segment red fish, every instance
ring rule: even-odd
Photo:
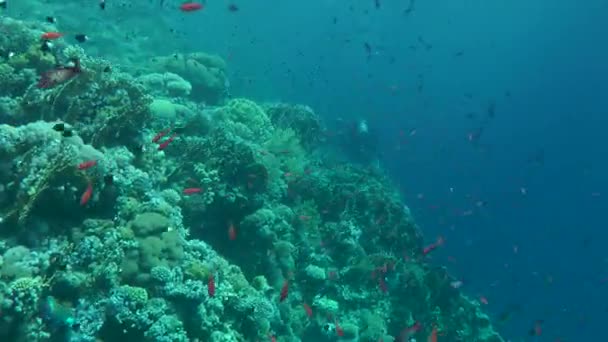
[[[409,341],[409,338],[416,333],[422,328],[422,326],[417,320],[413,325],[409,327],[402,330],[399,336],[399,341]]]
[[[384,293],[388,293],[388,287],[384,278],[381,274],[378,278],[378,283],[380,290]]]
[[[216,289],[216,286],[213,273],[212,275],[211,273],[208,278],[208,282],[207,286],[208,294],[210,297],[214,297]]]
[[[339,324],[339,323],[336,318],[334,321],[336,332],[337,335],[341,337],[342,336],[344,336],[344,332],[342,328]]]
[[[66,82],[70,80],[76,76],[81,72],[81,69],[79,60],[74,60],[75,66],[61,66],[54,69],[48,71],[43,74],[37,85],[39,89],[40,88],[44,89],[51,88],[58,84]]]
[[[422,252],[423,255],[427,255],[428,254],[440,246],[443,245],[444,241],[443,237],[439,237],[436,242],[429,245],[424,248]]]
[[[542,320],[538,320],[534,322],[534,327],[529,331],[529,335],[532,336],[540,336],[542,333],[542,326],[543,322]]]
[[[433,327],[433,329],[427,339],[427,342],[437,342],[437,327]]]
[[[199,3],[195,2],[189,2],[185,3],[180,6],[180,10],[184,12],[191,12],[203,9],[203,5]]]
[[[96,165],[97,163],[97,161],[95,160],[88,160],[90,161],[86,161],[79,164],[78,167],[79,170],[85,170],[90,168]]]
[[[285,280],[282,286],[280,293],[280,302],[283,302],[288,296],[289,287],[289,283],[288,280]]]
[[[85,191],[82,195],[80,201],[80,205],[83,206],[89,201],[92,195],[93,190],[92,183],[89,183]]]
[[[237,236],[237,233],[233,223],[231,221],[229,224],[228,232],[228,236],[230,240],[235,240]]]
[[[177,135],[178,134],[174,134],[171,136],[166,140],[160,144],[159,144],[158,148],[159,152],[160,150],[164,150],[175,138]]]
[[[167,129],[157,133],[153,138],[151,141],[154,143],[156,143],[167,134],[170,132],[171,128],[167,128]]]
[[[52,40],[57,39],[63,36],[63,34],[58,32],[46,32],[41,35],[41,39],[46,40]]]
[[[306,313],[309,318],[311,318],[313,316],[313,312],[311,308],[308,304],[304,303],[303,302],[303,306]]]
[[[183,190],[183,194],[186,195],[190,195],[202,192],[204,190],[201,188],[196,187],[194,188],[186,188]]]

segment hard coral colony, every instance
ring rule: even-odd
[[[12,35],[0,37],[1,55],[14,54],[0,61],[0,216],[0,340],[5,341],[255,341],[391,341],[402,336],[423,340],[432,334],[437,340],[494,342],[502,340],[478,305],[450,286],[451,280],[444,271],[427,265],[419,230],[388,180],[352,163],[333,168],[315,152],[323,149],[323,122],[309,107],[289,104],[259,104],[247,99],[228,97],[224,60],[204,53],[177,56],[182,63],[176,66],[172,56],[156,58],[150,65],[138,65],[138,76],[129,74],[134,68],[113,66],[56,37],[56,46],[41,50],[35,23],[0,17],[0,29]],[[181,11],[194,12],[204,7],[195,2],[181,5]],[[43,74],[36,87],[31,76],[32,69]],[[196,84],[198,94],[193,97],[191,84]],[[410,259],[401,255],[403,250],[410,251]],[[97,10],[107,9],[103,0]]]

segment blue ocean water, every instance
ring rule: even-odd
[[[526,340],[535,321],[543,320],[543,333],[536,341],[608,341],[608,334],[602,325],[608,313],[608,262],[604,213],[608,212],[608,194],[605,131],[607,126],[608,90],[607,41],[608,1],[598,0],[579,2],[565,0],[547,1],[391,1],[342,1],[282,2],[241,2],[237,14],[226,11],[225,4],[209,1],[201,14],[186,16],[151,2],[150,10],[179,32],[167,46],[158,46],[157,54],[172,53],[177,45],[182,52],[201,50],[219,52],[230,64],[231,91],[235,96],[309,104],[337,131],[348,131],[352,124],[365,120],[379,142],[376,156],[380,165],[400,187],[406,204],[410,206],[429,243],[437,236],[444,236],[446,245],[433,256],[433,263],[448,266],[452,274],[464,282],[463,291],[473,297],[483,297],[500,333],[513,341]],[[164,31],[148,29],[147,34],[154,37],[168,35]],[[100,48],[98,56],[111,53]],[[413,3],[411,12],[403,13]]]
[[[448,264],[454,275],[463,279],[466,293],[487,297],[493,318],[507,317],[498,330],[513,341],[525,340],[536,319],[544,321],[544,333],[537,341],[608,340],[608,334],[602,326],[607,314],[608,259],[605,252],[608,173],[606,140],[608,92],[607,37],[608,3],[604,1],[513,1],[417,1],[410,15],[403,15],[408,1],[382,1],[378,10],[372,1],[330,1],[281,4],[245,4],[239,16],[226,19],[237,33],[232,40],[213,42],[234,54],[235,89],[264,98],[274,97],[307,103],[328,118],[365,119],[381,138],[381,162],[400,185],[407,204],[411,206],[428,239],[442,234],[446,239],[445,249],[436,255],[437,264]],[[483,127],[478,144],[471,144],[466,135]],[[366,41],[373,49],[368,60],[364,48]],[[242,35],[249,35],[255,42],[243,43]],[[487,110],[494,103],[495,115],[489,118]],[[221,28],[228,24],[221,20],[210,25]]]

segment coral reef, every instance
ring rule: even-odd
[[[323,122],[310,107],[288,104],[258,104],[243,97],[224,101],[227,89],[225,61],[203,53],[183,54],[157,58],[147,68],[156,73],[134,76],[71,46],[61,46],[51,57],[37,52],[39,30],[27,23],[1,18],[0,29],[12,31],[13,41],[0,37],[0,49],[16,50],[16,59],[0,60],[0,308],[0,339],[14,341],[228,341],[391,341],[403,338],[403,331],[416,340],[424,340],[435,326],[446,341],[503,342],[478,304],[450,285],[452,279],[445,269],[428,263],[422,251],[422,234],[391,182],[380,173],[313,153],[323,148]],[[78,58],[84,70],[73,79],[49,90],[35,87],[36,76],[56,63]],[[199,102],[216,105],[204,108]]]

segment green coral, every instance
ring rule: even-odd
[[[158,213],[152,212],[144,212],[146,213],[139,214],[129,223],[130,229],[134,232],[136,236],[144,237],[152,235],[157,235],[163,232],[167,231],[171,224],[170,220],[164,216]]]
[[[8,60],[8,64],[12,67],[18,70],[29,68],[30,69],[35,69],[39,73],[41,73],[51,69],[55,66],[57,62],[53,54],[43,52],[40,48],[40,43],[33,43],[28,46],[26,51],[16,54]]]
[[[148,300],[148,294],[145,288],[134,286],[124,285],[120,287],[120,291],[125,297],[125,301],[134,305],[135,306],[142,306],[146,304]]]
[[[362,329],[360,341],[365,342],[374,342],[381,338],[387,334],[386,320],[381,316],[369,310],[362,310],[361,315],[360,321],[361,331]]]
[[[213,273],[212,269],[202,262],[198,260],[195,260],[190,262],[185,266],[184,273],[189,277],[193,279],[203,281],[208,281],[209,277]]]
[[[183,241],[177,230],[173,230],[170,225],[170,221],[165,217],[156,213],[146,213],[135,216],[137,217],[129,223],[127,227],[122,228],[122,235],[127,236],[132,235],[138,242],[138,247],[130,249],[125,255],[122,262],[122,277],[128,281],[140,284],[148,282],[150,277],[150,271],[157,266],[173,267],[181,262],[184,256]]]
[[[223,106],[216,111],[216,115],[219,120],[226,121],[227,126],[226,129],[230,131],[234,134],[244,139],[255,141],[262,142],[269,138],[272,130],[272,125],[267,115],[261,106],[250,100],[242,98],[236,98],[230,100]]]

